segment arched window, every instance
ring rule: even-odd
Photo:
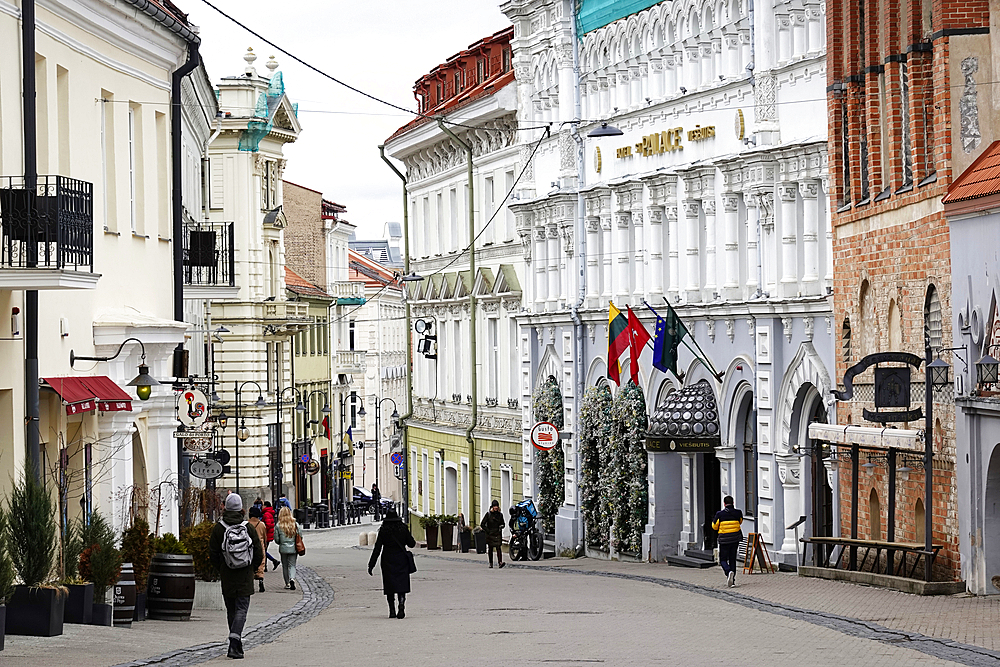
[[[889,336],[889,351],[898,351],[902,350],[902,336],[901,315],[896,301],[892,298],[889,303],[887,329]]]
[[[942,319],[940,298],[936,288],[933,284],[928,286],[925,299],[924,310],[924,327],[925,345],[929,345],[934,352],[938,352],[943,346]]]
[[[862,282],[859,298],[859,314],[858,339],[860,356],[863,357],[879,351],[879,340],[878,327],[875,315],[875,297],[874,290],[867,279]]]
[[[924,505],[921,499],[917,499],[915,505],[914,511],[915,529],[915,542],[921,544],[925,542],[925,512]]]
[[[871,491],[869,499],[869,513],[870,539],[875,540],[881,540],[882,533],[881,530],[881,506],[877,491],[873,488]]]

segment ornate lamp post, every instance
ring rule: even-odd
[[[337,510],[337,516],[339,525],[344,525],[346,521],[345,489],[343,475],[344,469],[347,467],[343,464],[344,424],[345,416],[346,396],[342,394],[339,400],[340,412],[340,443],[338,446],[338,456],[335,468],[338,476],[336,488],[338,496],[336,500]],[[366,414],[363,398],[357,397],[361,404],[357,415],[363,418]]]
[[[239,446],[240,442],[245,442],[249,437],[249,431],[245,425],[245,416],[240,418],[241,398],[242,388],[248,384],[254,385],[258,390],[258,398],[254,405],[260,409],[266,406],[263,396],[263,391],[260,385],[256,381],[250,380],[242,383],[234,382],[236,400],[235,405],[236,416],[234,420],[237,427],[235,435],[235,473],[236,493],[240,495],[239,454]]]
[[[380,433],[380,420],[381,404],[386,401],[392,402],[393,407],[393,411],[391,416],[394,426],[398,426],[400,416],[395,401],[388,397],[380,399],[373,395],[372,398],[375,404],[375,484],[381,495],[381,488],[379,482],[379,472],[380,466],[379,455]],[[380,520],[381,511],[380,500],[376,502],[375,513],[375,521]]]

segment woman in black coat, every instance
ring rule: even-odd
[[[381,553],[381,568],[383,583],[383,591],[387,598],[389,609],[389,618],[403,619],[405,615],[405,595],[410,592],[409,560],[405,546],[415,547],[415,540],[394,509],[389,509],[381,526],[368,566],[368,571],[371,576]],[[399,605],[397,614],[394,596],[398,596]]]

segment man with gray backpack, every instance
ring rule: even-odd
[[[214,526],[209,543],[210,560],[220,574],[223,597],[225,601],[230,632],[228,658],[243,659],[242,634],[250,604],[250,597],[254,592],[254,574],[264,560],[263,549],[255,530],[248,528],[248,522],[244,520],[242,497],[230,492],[225,501],[225,509],[222,519]]]

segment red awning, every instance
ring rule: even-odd
[[[66,405],[66,415],[72,415],[96,409],[106,412],[117,411],[131,411],[131,397],[120,387],[107,376],[86,376],[82,377],[62,377],[44,378],[42,379],[58,393]]]

